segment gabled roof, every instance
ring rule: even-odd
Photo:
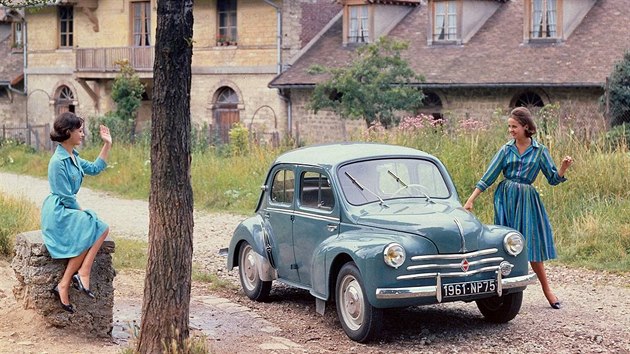
[[[561,43],[523,44],[523,27],[524,15],[523,0],[503,2],[499,8],[465,45],[427,45],[428,9],[426,5],[418,6],[389,33],[390,37],[409,41],[409,49],[404,53],[413,68],[427,79],[423,86],[446,87],[462,86],[479,87],[502,86],[569,86],[586,87],[603,86],[614,65],[630,47],[630,15],[627,0],[598,0],[567,39]],[[291,68],[277,77],[270,83],[269,87],[308,87],[326,79],[325,74],[313,75],[307,73],[308,68],[315,64],[331,67],[341,67],[351,62],[355,46],[342,47],[342,19],[338,19],[294,64]]]

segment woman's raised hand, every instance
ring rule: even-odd
[[[110,134],[109,128],[103,125],[100,125],[99,127],[101,139],[107,144],[111,145],[112,143],[112,138]]]

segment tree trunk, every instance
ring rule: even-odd
[[[153,102],[151,133],[151,171],[149,205],[150,218],[148,255],[141,323],[140,338],[137,349],[141,353],[184,352],[184,344],[189,334],[189,310],[192,272],[193,200],[190,176],[191,160],[190,135],[191,131],[190,98],[193,22],[193,0],[157,0],[157,26],[155,51]]]

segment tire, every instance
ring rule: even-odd
[[[342,266],[337,278],[335,293],[336,307],[338,317],[344,330],[348,337],[355,341],[362,343],[370,341],[380,330],[382,322],[383,313],[382,309],[375,308],[368,302],[361,274],[354,262],[349,262]]]
[[[240,282],[245,294],[251,299],[260,302],[268,300],[272,281],[261,281],[258,271],[258,255],[249,243],[243,242],[240,247],[239,258],[239,274]]]
[[[489,298],[478,300],[476,300],[477,306],[484,317],[489,321],[495,323],[506,323],[516,317],[520,310],[523,297],[523,291],[504,295],[500,297],[496,296]]]

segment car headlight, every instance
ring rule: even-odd
[[[384,262],[389,266],[396,268],[400,267],[404,262],[406,258],[406,253],[404,249],[400,244],[396,243],[391,243],[385,247],[384,252]]]
[[[523,236],[518,233],[514,232],[510,232],[505,236],[503,241],[504,247],[507,253],[513,256],[517,256],[523,251],[525,243]]]

